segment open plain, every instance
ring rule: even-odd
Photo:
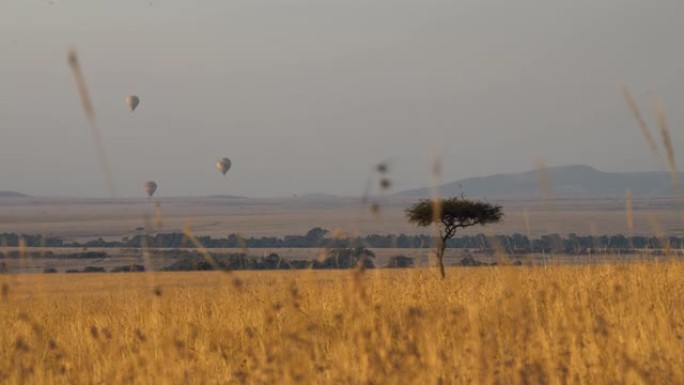
[[[245,236],[271,236],[300,235],[315,227],[342,231],[348,234],[415,234],[422,231],[405,221],[404,210],[417,199],[389,196],[378,200],[380,207],[378,214],[370,211],[370,201],[354,198],[325,197],[321,198],[275,198],[269,199],[208,197],[204,198],[118,199],[100,199],[10,198],[0,199],[0,231],[55,236],[70,240],[87,240],[100,237],[115,240],[139,234],[141,227],[150,232],[180,232],[188,225],[194,234],[220,237],[235,233]],[[587,199],[583,200],[515,201],[501,201],[505,214],[503,221],[483,229],[468,229],[464,234],[483,232],[488,235],[518,233],[535,236],[553,233],[599,235],[625,234],[629,231],[627,206],[624,199]],[[677,198],[635,199],[633,203],[633,233],[648,235],[684,235],[684,226],[681,222],[683,212]]]

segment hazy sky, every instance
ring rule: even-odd
[[[77,47],[120,196],[142,196],[142,183],[151,178],[159,183],[159,196],[226,194],[257,196],[280,196],[316,192],[359,195],[375,163],[390,157],[396,189],[424,186],[430,183],[430,160],[437,151],[443,153],[445,181],[486,174],[529,170],[541,156],[551,165],[588,164],[607,171],[656,170],[662,165],[650,152],[619,94],[619,86],[628,84],[649,116],[655,95],[664,97],[676,149],[683,150],[684,56],[682,49],[684,1],[680,0],[517,0],[201,0],[0,0],[0,190],[15,190],[35,195],[108,196],[66,57],[69,46]],[[226,179],[213,168],[216,158],[230,156],[234,165]],[[123,100],[127,94],[138,94],[142,103],[135,113],[128,112]]]

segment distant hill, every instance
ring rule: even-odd
[[[207,196],[207,198],[224,199],[245,199],[247,198],[243,196],[227,195],[209,195],[211,196]]]
[[[548,178],[552,198],[599,198],[624,197],[626,189],[630,188],[634,197],[666,197],[677,195],[671,184],[670,174],[666,172],[602,172],[590,166],[578,165],[551,167],[545,169],[545,173]],[[481,198],[541,198],[540,175],[539,169],[527,172],[508,174],[499,174],[488,176],[463,179],[440,186],[440,196],[451,196],[463,194],[468,197]],[[432,188],[421,188],[398,193],[397,195],[415,197],[429,197],[432,192]],[[680,174],[681,181],[684,175]]]
[[[331,199],[338,198],[338,196],[332,194],[320,193],[310,193],[306,194],[298,195],[299,198],[318,199]]]
[[[0,191],[0,198],[16,198],[29,197],[29,196],[18,192],[10,191]]]

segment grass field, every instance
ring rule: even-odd
[[[684,384],[684,264],[679,262],[643,263],[539,267],[450,268],[444,281],[427,269],[360,271],[108,274],[104,275],[0,275],[0,384],[484,384]]]

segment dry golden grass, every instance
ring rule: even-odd
[[[437,279],[433,270],[311,272],[169,273],[86,275],[0,275],[0,384],[508,384],[684,384],[684,263],[647,263],[541,267],[451,268],[445,281]]]

